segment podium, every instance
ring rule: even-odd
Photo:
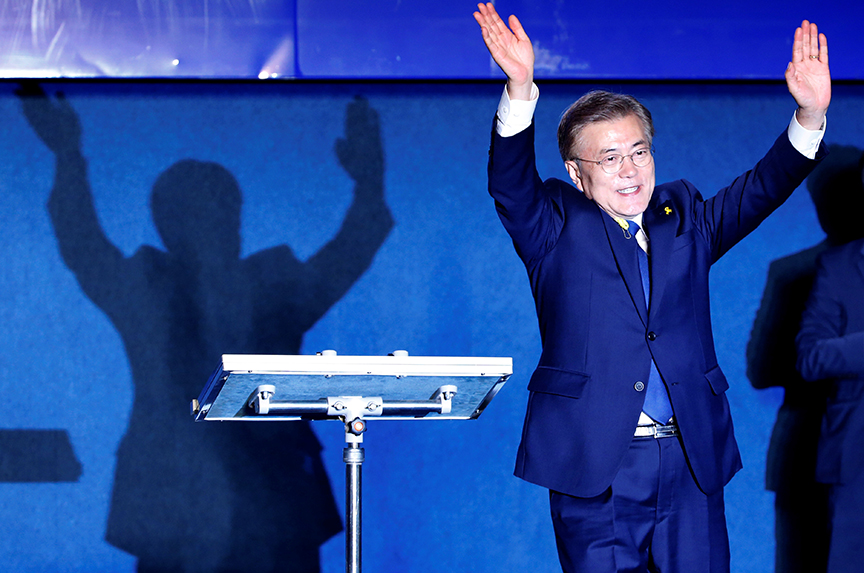
[[[196,421],[249,422],[308,420],[340,420],[344,424],[346,445],[342,453],[346,466],[346,573],[361,573],[361,469],[366,456],[362,446],[367,420],[465,420],[478,418],[512,373],[512,358],[410,356],[404,351],[396,351],[387,356],[339,356],[335,351],[329,350],[313,355],[225,355],[197,399],[192,401],[192,415]]]

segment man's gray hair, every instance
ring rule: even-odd
[[[632,96],[600,90],[595,90],[585,94],[570,106],[563,114],[558,127],[558,142],[560,155],[564,161],[573,160],[577,155],[577,149],[581,148],[583,142],[581,138],[583,131],[587,126],[597,122],[618,120],[633,115],[642,123],[648,146],[653,142],[654,132],[653,120],[648,109]]]

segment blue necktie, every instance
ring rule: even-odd
[[[643,411],[652,419],[663,424],[667,424],[673,414],[671,404],[653,359],[652,358]],[[645,300],[647,310],[649,306],[650,296],[650,275],[648,261],[648,255],[637,242],[637,255]],[[629,221],[629,229],[634,240],[640,229],[635,222]]]

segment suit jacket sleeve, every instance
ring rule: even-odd
[[[795,149],[784,130],[762,159],[751,169],[733,180],[729,186],[721,190],[714,196],[702,202],[700,197],[693,205],[698,208],[692,214],[695,226],[702,230],[711,250],[713,263],[752,231],[787,199],[806,177],[816,164],[826,153],[824,145],[820,146],[816,160],[808,160]]]
[[[493,131],[488,168],[489,194],[495,199],[496,210],[503,225],[512,239],[517,252],[527,267],[553,248],[563,226],[562,187],[557,179],[551,179],[544,183],[536,170],[534,142],[535,127],[533,121],[530,127],[515,135],[508,137],[502,137]]]

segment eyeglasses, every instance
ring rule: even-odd
[[[600,160],[589,160],[576,157],[574,160],[598,164],[606,174],[616,174],[621,170],[625,158],[629,157],[636,167],[646,167],[652,160],[654,148],[643,147],[636,150],[633,153],[625,155],[619,154],[611,154],[604,157]]]

